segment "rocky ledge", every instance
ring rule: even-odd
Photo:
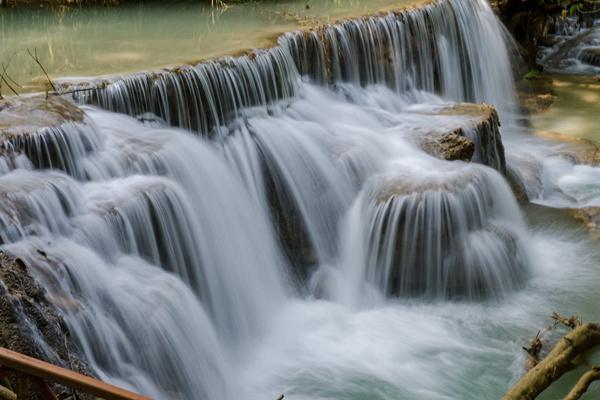
[[[90,151],[95,140],[93,131],[85,122],[85,114],[81,109],[72,103],[58,96],[22,96],[0,100],[0,156],[3,160],[1,164],[9,170],[24,166],[23,154],[33,166],[40,169],[51,168],[59,169],[75,175],[77,166],[74,159],[82,155],[77,153]]]
[[[58,96],[21,96],[19,97],[7,98],[0,101],[0,134],[2,138],[9,138],[15,135],[22,135],[35,132],[41,129],[54,126],[58,126],[67,122],[82,122],[84,115],[83,111],[68,101]]]

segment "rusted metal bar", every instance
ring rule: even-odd
[[[70,370],[59,367],[37,359],[0,347],[0,365],[11,370],[21,373],[17,379],[17,394],[19,399],[26,398],[27,390],[27,382],[25,382],[23,374],[43,380],[61,384],[67,387],[80,390],[84,392],[106,400],[151,400],[151,398],[140,395],[106,383],[90,377],[82,375]],[[20,390],[24,390],[25,396],[21,397]]]

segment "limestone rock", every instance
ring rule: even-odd
[[[89,125],[85,123],[84,113],[80,108],[58,96],[22,96],[17,98],[4,99],[0,101],[0,157],[4,158],[4,164],[11,169],[19,168],[20,164],[18,158],[23,155],[32,163],[35,168],[44,169],[49,168],[60,169],[72,175],[78,175],[80,165],[75,160],[86,152],[91,151],[96,141],[95,132]]]
[[[58,96],[22,96],[18,97],[4,99],[0,101],[0,136],[4,138],[9,138],[15,135],[23,135],[32,133],[44,128],[58,126],[67,122],[82,122],[84,115],[82,110],[68,101]]]
[[[495,224],[495,203],[508,201],[497,196],[510,195],[496,186],[498,175],[480,168],[465,167],[446,176],[425,180],[412,180],[405,175],[382,180],[373,185],[366,208],[366,218],[373,227],[365,241],[372,244],[369,250],[367,276],[371,277],[383,292],[391,296],[421,296],[437,298],[454,298],[477,299],[504,295],[503,290],[520,288],[528,271],[513,229]]]
[[[422,136],[421,147],[427,152],[438,157],[449,160],[460,160],[477,162],[491,167],[506,175],[506,164],[503,146],[499,129],[500,123],[495,107],[485,104],[460,103],[452,105],[448,105],[436,110],[425,110],[420,113],[439,118],[444,122],[443,131],[435,130]]]
[[[464,161],[471,161],[474,154],[475,148],[474,142],[458,133],[446,133],[436,137],[429,136],[423,139],[422,148],[428,153],[449,161],[459,160]]]

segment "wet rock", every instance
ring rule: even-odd
[[[593,166],[600,166],[600,148],[594,141],[583,138],[562,134],[556,132],[544,131],[540,130],[535,132],[535,135],[548,140],[559,141],[565,143],[565,147],[555,152],[555,155],[568,159],[577,164],[583,164]]]
[[[58,126],[66,122],[83,122],[84,112],[79,108],[61,97],[55,96],[43,97],[45,96],[21,96],[17,97],[4,99],[0,101],[0,135],[4,138],[10,137],[14,135],[21,135],[30,134],[47,127]]]
[[[315,249],[300,211],[292,196],[284,185],[281,184],[282,180],[277,174],[277,171],[269,170],[264,164],[263,169],[263,177],[265,184],[265,189],[273,223],[277,236],[287,258],[296,274],[296,278],[303,282],[308,277],[309,271],[318,261]]]
[[[600,28],[595,28],[585,30],[578,34],[563,41],[549,50],[547,55],[541,61],[544,66],[550,70],[572,70],[577,72],[581,72],[581,68],[576,64],[587,64],[591,68],[600,66]]]
[[[76,158],[87,152],[91,152],[94,147],[95,140],[95,131],[85,123],[83,110],[58,96],[26,96],[16,98],[4,99],[0,101],[0,155],[3,159],[3,163],[9,170],[21,167],[23,162],[18,160],[24,155],[37,169],[56,168],[74,175],[78,175],[78,168]]]
[[[600,47],[589,47],[581,50],[577,58],[584,63],[598,67],[600,67]]]
[[[495,107],[485,104],[460,103],[447,106],[437,110],[422,111],[424,115],[437,116],[444,122],[443,130],[435,130],[422,136],[421,147],[427,152],[435,156],[448,160],[460,160],[477,162],[491,167],[506,175],[506,166],[504,150],[499,129],[500,123]]]
[[[471,161],[475,151],[475,144],[469,139],[457,133],[447,133],[437,136],[429,136],[423,139],[422,148],[428,153],[449,161],[459,160],[462,161]]]
[[[519,203],[525,203],[529,202],[529,198],[526,186],[524,181],[518,172],[512,168],[507,168],[507,173],[506,178],[509,185],[515,197]]]
[[[456,298],[477,299],[504,295],[503,290],[519,288],[527,274],[526,262],[513,230],[507,224],[500,226],[494,223],[496,216],[495,202],[506,201],[497,197],[510,194],[507,190],[495,185],[500,178],[488,171],[468,167],[449,176],[426,181],[412,181],[406,176],[377,183],[371,194],[366,213],[366,217],[373,229],[369,234],[368,243],[372,243],[368,257],[368,276],[389,296],[421,296],[437,298]]]
[[[572,209],[572,215],[586,227],[596,238],[600,239],[600,207],[584,207],[577,209]]]
[[[0,346],[25,354],[86,375],[92,376],[89,368],[83,360],[76,346],[71,339],[67,328],[57,309],[48,299],[45,292],[31,275],[26,264],[21,260],[0,251]],[[60,399],[72,394],[70,390],[59,385],[52,385]],[[31,399],[42,399],[32,392]],[[78,394],[78,398],[85,399],[92,397]]]

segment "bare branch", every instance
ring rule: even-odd
[[[577,383],[567,395],[564,400],[576,400],[580,399],[582,395],[586,392],[591,384],[595,381],[600,379],[600,368],[594,366],[592,369],[581,376]]]
[[[27,51],[28,53],[41,69],[45,75],[48,81],[54,92],[58,93],[58,92],[54,84],[50,78],[46,70],[40,61],[37,55],[37,48],[34,48],[35,55],[28,48]]]

